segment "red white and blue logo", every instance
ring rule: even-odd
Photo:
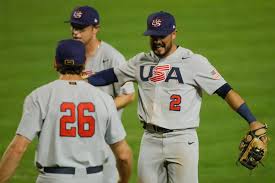
[[[153,72],[152,78],[151,76],[149,79],[150,81],[158,83],[156,82],[159,82],[164,81],[167,77],[167,72],[170,71],[171,67],[169,64],[167,64],[163,65],[154,67]]]
[[[152,82],[158,84],[162,82],[169,82],[170,80],[174,80],[181,84],[184,84],[181,72],[179,67],[173,67],[169,64],[164,64],[166,65],[148,66],[143,66],[145,65],[140,66],[140,77],[141,81],[148,82],[146,81]]]
[[[211,71],[212,79],[217,80],[219,80],[221,77],[220,73],[215,69]]]

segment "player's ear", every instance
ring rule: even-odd
[[[100,30],[100,25],[95,25],[91,26],[93,27],[93,32],[97,34]]]
[[[55,58],[54,60],[54,64],[53,65],[55,70],[57,67],[57,62]]]
[[[172,40],[175,40],[176,38],[176,31],[172,32]]]

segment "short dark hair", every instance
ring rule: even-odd
[[[81,73],[81,71],[82,73],[84,69],[84,65],[56,65],[56,71],[62,74],[71,74],[80,75]]]

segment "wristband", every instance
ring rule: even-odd
[[[250,124],[252,122],[256,121],[256,119],[251,112],[246,104],[247,103],[243,103],[236,111]]]

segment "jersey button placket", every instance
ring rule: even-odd
[[[156,109],[158,108],[156,99],[158,98],[158,83],[154,83],[154,92],[152,96],[151,95],[152,99],[153,102],[152,107],[151,122],[154,122],[155,124],[156,120],[158,120],[156,116],[157,111]],[[156,123],[155,125],[157,125]]]
[[[160,100],[162,96],[161,95],[162,91],[161,93],[162,87],[162,82],[165,82],[163,81],[159,81],[154,83],[154,93],[153,104],[153,108],[152,121],[153,121],[157,122],[156,126],[157,125],[158,127],[158,121],[160,119],[159,116],[159,112],[160,114],[162,110],[159,108],[163,107],[159,105],[159,100]],[[160,64],[157,64],[155,67],[160,66]],[[160,59],[159,63],[162,61]],[[163,65],[162,63],[161,65]]]

